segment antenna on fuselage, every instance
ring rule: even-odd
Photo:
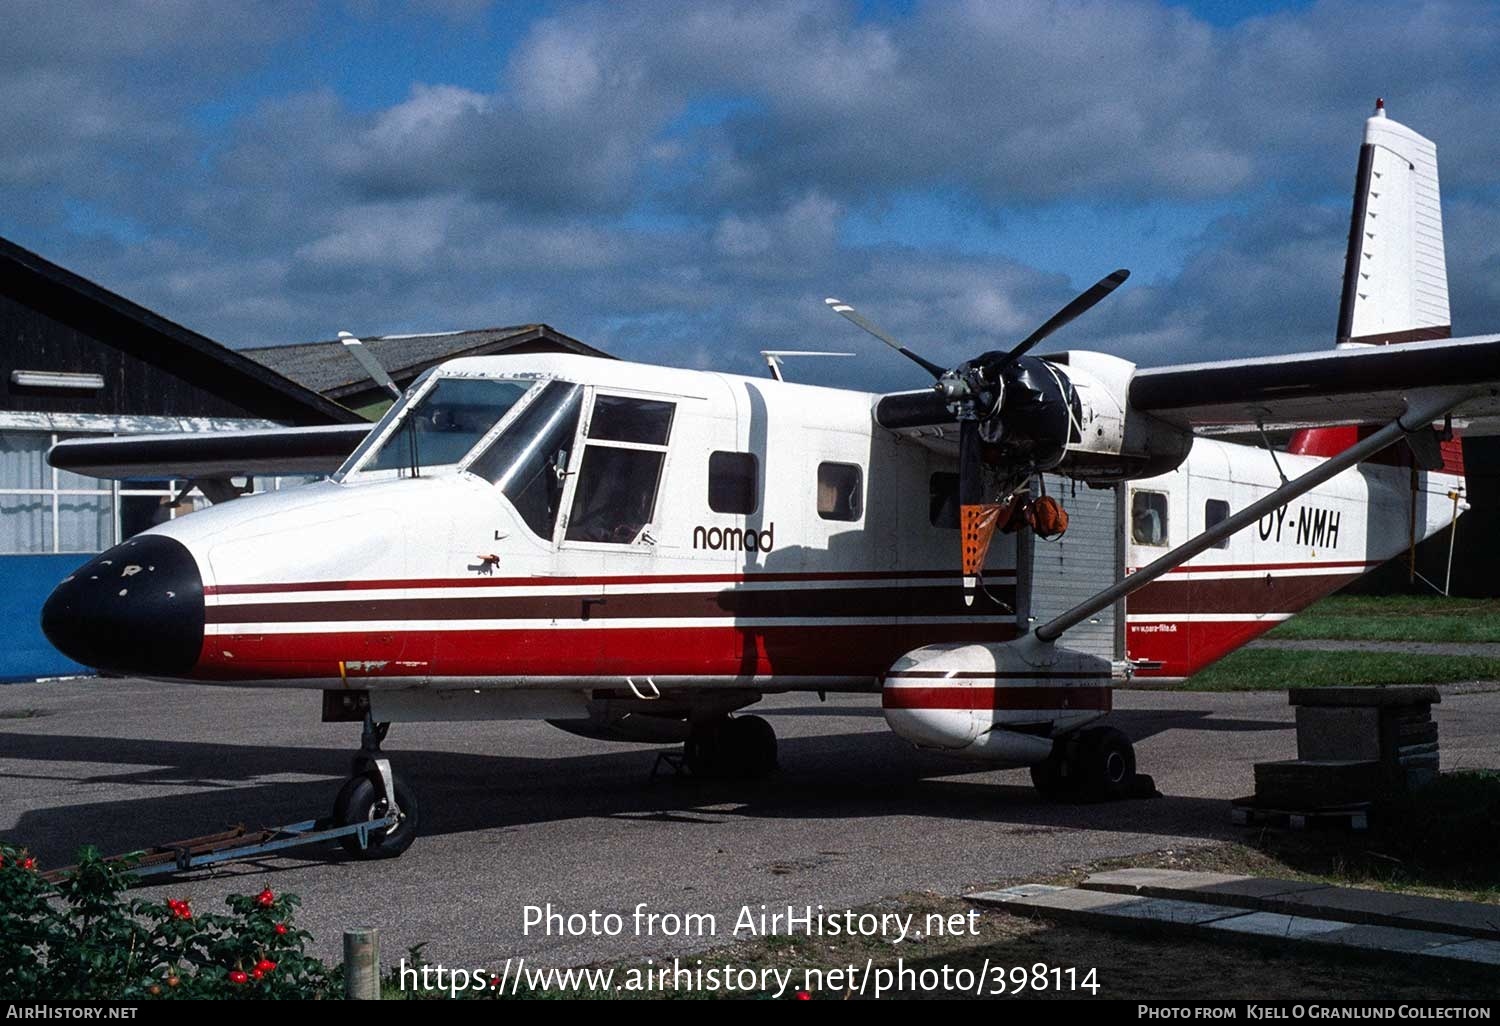
[[[846,352],[771,350],[763,350],[759,353],[765,360],[772,377],[778,381],[785,381],[781,368],[783,357],[854,357],[856,353]]]

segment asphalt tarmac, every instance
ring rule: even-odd
[[[748,783],[649,778],[659,748],[588,741],[536,722],[395,724],[384,748],[421,798],[422,836],[399,860],[362,862],[314,849],[150,886],[142,896],[190,897],[199,909],[221,908],[224,894],[271,889],[299,894],[320,954],[337,959],[344,927],[379,926],[387,963],[421,942],[430,962],[492,968],[511,955],[555,965],[686,953],[725,943],[741,908],[821,905],[833,912],[916,890],[955,894],[1107,858],[1237,838],[1226,801],[1253,791],[1252,762],[1295,756],[1293,717],[1285,693],[1218,694],[1118,691],[1110,721],[1136,740],[1140,770],[1153,774],[1164,798],[1073,808],[1042,802],[1023,771],[984,771],[912,749],[886,729],[876,697],[792,695],[770,698],[758,708],[779,731],[782,769],[774,778]],[[112,853],[216,831],[239,821],[254,827],[325,815],[359,741],[357,724],[321,724],[318,693],[169,685],[132,680],[72,680],[0,686],[0,840],[29,846],[45,865],[65,864],[85,842]],[[1500,766],[1500,686],[1449,687],[1437,708],[1444,769]],[[527,907],[548,905],[560,913],[621,913],[627,926],[620,937],[562,936],[524,927]],[[716,936],[636,935],[633,912],[640,902],[658,914],[713,913]]]

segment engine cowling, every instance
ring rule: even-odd
[[[1052,737],[1076,729],[1110,711],[1112,663],[1101,657],[1028,639],[996,644],[943,644],[918,648],[900,657],[886,674],[881,697],[884,715],[892,731],[917,747],[984,762],[1020,767],[1041,762],[1052,751]]]

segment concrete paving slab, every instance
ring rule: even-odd
[[[993,891],[975,892],[964,896],[965,900],[984,905],[1002,905],[1019,899],[1056,891],[1067,890],[1064,886],[1033,884],[1026,884]]]
[[[1108,892],[1062,888],[1041,893],[1009,896],[1002,904],[1013,910],[1031,910],[1059,919],[1100,920],[1129,920],[1152,925],[1194,926],[1236,914],[1233,910],[1201,903],[1142,897]],[[978,896],[971,895],[969,900],[979,900]]]
[[[1284,880],[1263,877],[1157,869],[1127,869],[1089,875],[1080,886],[1090,889],[1196,901],[1254,909],[1265,908],[1267,898],[1327,888],[1325,884],[1315,882]]]
[[[1269,897],[1263,904],[1266,909],[1300,915],[1343,920],[1347,922],[1415,929],[1425,928],[1439,932],[1453,932],[1484,939],[1500,939],[1500,906],[1440,899],[1417,895],[1353,888],[1326,887]]]
[[[1343,930],[1327,932],[1318,938],[1319,942],[1392,953],[1418,954],[1447,945],[1458,943],[1462,940],[1455,935],[1385,926],[1360,924],[1347,927]]]
[[[1302,917],[1266,912],[1253,912],[1221,919],[1205,924],[1209,929],[1291,940],[1304,940],[1348,928],[1348,924],[1335,921]]]
[[[1488,940],[1468,940],[1461,942],[1437,947],[1426,950],[1422,954],[1432,957],[1481,964],[1500,968],[1500,942]]]

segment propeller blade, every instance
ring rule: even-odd
[[[826,298],[825,302],[831,310],[870,334],[921,366],[936,378],[941,377],[947,369],[931,362],[918,355],[860,315],[852,306],[834,298]]]
[[[1118,269],[1100,280],[1065,306],[1004,356],[998,364],[1002,367],[1008,365],[1060,328],[1066,325],[1091,308],[1113,291],[1129,277],[1130,273],[1128,269]]]
[[[391,392],[395,399],[401,400],[402,392],[371,352],[363,345],[362,341],[346,331],[340,331],[337,336],[344,344],[348,353],[358,362],[367,375],[377,384]]]

